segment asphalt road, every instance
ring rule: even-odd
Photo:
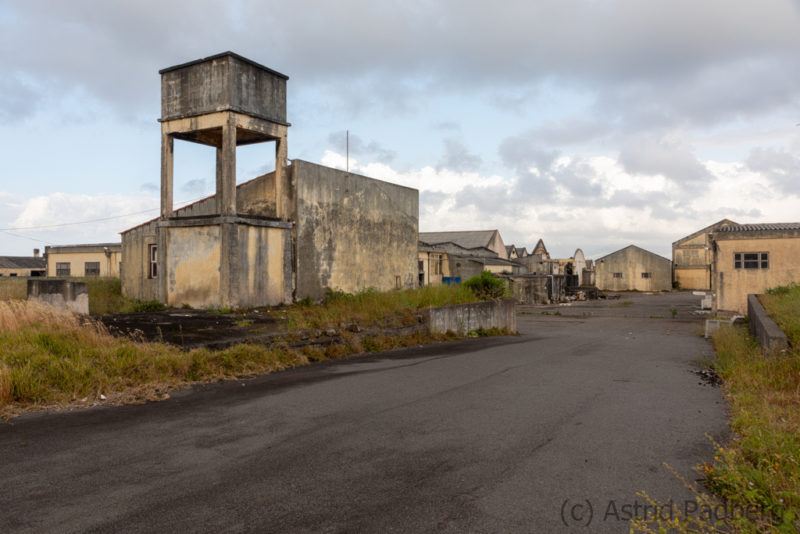
[[[725,406],[719,390],[702,384],[693,372],[697,361],[711,357],[711,346],[698,335],[701,325],[688,314],[700,298],[684,293],[664,296],[635,295],[630,306],[613,301],[557,308],[563,315],[542,315],[540,308],[525,308],[518,317],[521,336],[484,339],[333,361],[249,380],[212,385],[175,393],[169,401],[138,406],[89,409],[71,413],[26,415],[0,426],[0,532],[628,532],[623,507],[643,503],[638,490],[679,506],[691,495],[663,465],[665,461],[690,480],[697,478],[692,466],[713,456],[706,432],[718,439],[726,437]],[[681,310],[672,320],[670,308]]]

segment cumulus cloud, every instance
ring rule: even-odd
[[[793,152],[783,148],[767,148],[757,147],[752,150],[746,161],[747,167],[751,170],[762,174],[768,178],[771,183],[781,191],[787,194],[800,195],[800,152]]]
[[[482,163],[482,159],[478,155],[471,153],[467,147],[461,142],[455,139],[449,138],[444,138],[444,153],[436,169],[448,169],[457,172],[477,171],[480,167]]]

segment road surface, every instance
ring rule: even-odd
[[[0,532],[586,532],[628,532],[623,507],[644,503],[637,491],[680,505],[692,496],[663,465],[665,461],[690,480],[697,478],[692,467],[714,455],[706,433],[723,440],[726,434],[725,407],[719,389],[703,384],[693,372],[713,351],[700,334],[701,324],[689,314],[700,298],[684,293],[663,295],[634,295],[618,300],[544,308],[520,308],[518,336],[480,339],[332,361],[253,379],[215,384],[174,393],[168,401],[137,406],[96,408],[68,413],[27,415],[0,425]]]

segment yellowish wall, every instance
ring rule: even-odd
[[[596,275],[596,285],[600,290],[623,291],[627,290],[650,291],[671,290],[671,262],[665,258],[636,247],[629,247],[598,260],[595,267]],[[651,272],[651,278],[642,278],[642,272]],[[622,273],[622,278],[613,278],[613,272]]]
[[[747,294],[763,294],[767,289],[793,282],[800,282],[800,236],[789,238],[765,238],[718,240],[717,247],[714,274],[715,309],[736,312],[740,314],[747,314]],[[740,253],[769,252],[769,269],[734,269],[734,253]]]
[[[220,297],[220,226],[198,226],[200,227],[169,228],[167,234],[166,274],[167,278],[167,305],[172,306],[188,305],[197,308],[218,306]]]
[[[70,263],[70,277],[81,277],[85,276],[85,262],[98,262],[100,267],[100,277],[119,277],[120,273],[121,251],[112,251],[107,255],[103,250],[95,252],[49,252],[47,258],[47,276],[52,277],[57,276],[56,271],[56,263]]]
[[[704,266],[701,268],[675,268],[674,275],[676,280],[679,284],[680,289],[706,290],[710,289],[710,276],[708,266]]]
[[[424,281],[424,285],[442,285],[442,278],[451,276],[450,271],[450,263],[446,253],[436,252],[418,251],[418,261],[423,261]],[[436,264],[441,256],[441,273],[435,274],[434,262]]]

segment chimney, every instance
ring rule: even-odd
[[[34,248],[33,251],[33,257],[35,258],[39,258],[40,256],[40,249],[36,248]]]

